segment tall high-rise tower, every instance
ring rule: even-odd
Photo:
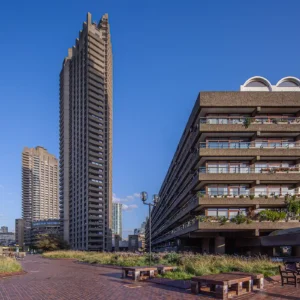
[[[25,237],[25,242],[29,244],[31,223],[33,221],[48,219],[57,219],[59,216],[58,183],[58,159],[53,155],[48,153],[45,148],[39,146],[35,148],[29,148],[25,147],[22,154],[22,212],[24,221]]]
[[[118,235],[121,237],[122,237],[122,206],[124,206],[120,203],[113,203],[113,223],[112,230],[113,234]]]
[[[112,179],[112,106],[113,90],[112,67],[112,48],[110,38],[110,30],[107,14],[103,15],[98,23],[92,22],[92,16],[88,12],[86,22],[83,23],[83,27],[73,47],[68,50],[68,56],[64,59],[60,77],[60,202],[62,226],[64,238],[74,249],[93,250],[111,250]]]

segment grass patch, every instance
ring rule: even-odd
[[[151,258],[152,265],[160,265],[158,264],[178,266],[177,270],[173,272],[168,272],[161,277],[174,279],[189,279],[194,276],[198,276],[205,275],[236,271],[251,273],[261,273],[266,277],[276,275],[278,274],[278,267],[279,263],[272,262],[269,258],[260,256],[254,257],[243,257],[224,255],[205,255],[185,253],[184,254],[172,253],[161,253],[159,254],[153,254]],[[55,251],[42,254],[44,257],[53,258],[69,258],[76,259],[80,261],[92,264],[99,264],[121,266],[145,266],[149,265],[149,255],[145,254],[125,253],[126,252],[112,253],[89,252],[77,251]]]
[[[22,271],[22,268],[20,264],[15,259],[7,257],[0,257],[0,274],[5,273],[11,273],[18,272]]]

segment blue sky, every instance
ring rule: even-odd
[[[147,207],[142,205],[136,194],[143,190],[148,191],[149,195],[158,192],[199,90],[238,90],[240,85],[248,78],[255,75],[264,76],[274,83],[284,76],[300,76],[299,46],[300,11],[300,1],[255,0],[251,1],[229,0],[209,1],[191,0],[185,1],[147,0],[71,1],[18,1],[2,1],[0,13],[0,104],[0,226],[7,225],[14,231],[14,219],[21,216],[21,153],[24,146],[42,145],[58,157],[58,93],[59,73],[63,59],[67,54],[67,49],[73,45],[88,11],[92,12],[93,20],[99,20],[102,14],[108,12],[111,26],[114,60],[114,141],[113,164],[113,189],[115,196],[125,204],[123,226],[126,235],[141,224],[147,214]]]

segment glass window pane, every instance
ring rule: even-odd
[[[232,211],[233,210],[229,211],[229,219],[230,219],[238,215],[238,210]]]
[[[218,217],[226,217],[227,219],[228,215],[228,210],[226,209],[218,209]]]
[[[260,187],[255,187],[255,196],[264,195],[268,194],[267,193],[267,187],[265,186],[258,186]]]
[[[212,216],[217,217],[217,209],[208,209],[207,212],[207,216]]]

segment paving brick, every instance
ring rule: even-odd
[[[175,300],[184,299],[214,299],[210,297],[192,295],[191,292],[176,288],[148,282],[134,282],[131,280],[125,280],[121,278],[121,271],[116,269],[88,266],[90,265],[77,264],[69,260],[51,260],[29,255],[22,262],[24,268],[28,273],[24,275],[0,279],[0,300],[78,300],[89,300],[144,299],[163,300],[170,299]],[[281,287],[278,282],[271,284],[267,284],[265,290],[255,292],[250,295],[245,295],[238,298],[243,299],[259,300],[264,299],[277,299],[296,300],[300,299],[300,288],[295,288],[292,286],[287,286]]]

